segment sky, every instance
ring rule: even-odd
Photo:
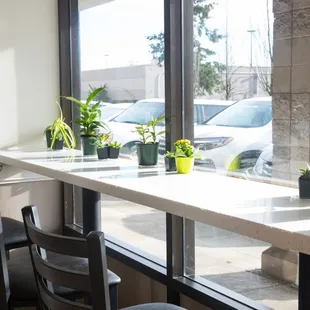
[[[146,36],[162,32],[164,27],[164,21],[163,0],[116,0],[80,12],[81,60],[82,70],[90,70],[144,64],[152,62],[152,57]],[[253,51],[252,56],[253,64],[268,65],[268,61],[264,56],[263,46],[266,44],[267,24],[266,4],[267,0],[219,0],[207,23],[209,29],[218,29],[221,34],[225,35],[228,28],[228,52],[229,64],[239,66],[243,65],[248,66],[250,62],[250,36],[249,29],[256,30],[253,34]],[[210,44],[206,39],[201,39],[203,46],[213,49],[216,53],[213,60],[219,61],[224,63],[226,58],[225,40],[215,44]],[[272,24],[272,15],[269,20]]]

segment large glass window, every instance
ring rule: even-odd
[[[228,178],[240,178],[250,182],[262,182],[271,187],[275,184],[296,187],[300,168],[305,168],[310,159],[309,144],[310,129],[309,70],[310,63],[308,55],[310,32],[302,21],[307,15],[303,5],[297,5],[293,8],[287,1],[265,0],[240,0],[208,1],[194,0],[194,58],[194,143],[201,153],[201,158],[195,161],[196,169],[213,175],[218,173]],[[102,104],[102,120],[107,122],[113,134],[113,138],[122,144],[122,154],[136,161],[136,142],[140,139],[134,131],[137,124],[146,123],[152,118],[164,115],[165,91],[163,1],[129,0],[113,0],[80,10],[81,29],[82,99],[95,87],[105,87],[99,99]],[[195,266],[196,281],[204,278],[266,305],[274,309],[289,310],[297,309],[298,261],[296,252],[276,248],[269,244],[196,222],[194,231],[192,226],[185,229],[186,241],[193,242],[187,247],[195,250],[195,258],[189,259]],[[166,258],[166,230],[165,213],[139,205],[102,195],[102,227],[107,234],[124,243],[140,249],[148,255],[161,259]],[[161,137],[159,143],[160,160],[165,153],[165,138]],[[81,212],[76,212],[77,223],[81,221]],[[162,122],[158,126],[158,130],[163,130],[166,124]],[[283,215],[286,210],[279,210],[278,214]],[[185,113],[184,120],[189,122]]]
[[[195,126],[195,145],[200,151],[202,158],[196,161],[196,168],[211,174],[215,172],[225,176],[266,183],[266,191],[273,191],[271,183],[297,187],[298,168],[304,168],[309,160],[309,97],[301,73],[309,62],[301,54],[307,50],[304,44],[306,32],[301,24],[295,29],[291,29],[292,8],[277,1],[267,0],[227,0],[211,2],[205,1],[194,1],[194,28],[195,80],[194,95],[196,99],[234,101],[234,103],[208,120]],[[269,244],[196,222],[195,227],[195,275],[209,280],[268,306],[274,309],[289,310],[298,309],[298,281],[297,276],[298,264],[297,253],[274,247]],[[283,217],[287,214],[284,210],[278,210]],[[298,39],[290,40],[297,35],[298,31]]]
[[[135,143],[139,140],[139,136],[134,132],[137,125],[149,122],[152,117],[156,118],[164,115],[165,104],[164,81],[164,69],[163,62],[154,61],[151,52],[151,46],[158,37],[161,43],[156,52],[162,56],[164,52],[163,38],[164,18],[163,12],[164,8],[163,1],[127,0],[114,0],[112,1],[103,1],[94,6],[85,6],[85,1],[80,1],[80,35],[82,80],[81,91],[81,99],[85,100],[91,90],[100,87],[105,89],[94,99],[101,102],[101,120],[107,124],[111,131],[112,139],[122,144],[121,155],[131,155],[132,165],[134,170],[137,166]],[[106,234],[122,244],[127,248],[133,247],[142,251],[145,255],[164,262],[166,257],[165,213],[139,205],[105,195],[101,195],[102,209],[102,228]],[[81,224],[81,212],[75,211],[76,224]],[[164,125],[158,123],[158,130],[162,130]],[[82,207],[76,204],[76,209]]]

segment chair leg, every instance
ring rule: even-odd
[[[9,250],[6,250],[6,256],[8,262],[10,258],[10,254]]]
[[[113,285],[115,286],[110,286],[109,291],[110,289],[110,296],[111,306],[111,310],[118,310],[118,285]]]

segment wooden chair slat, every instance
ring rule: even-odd
[[[89,277],[87,273],[76,271],[72,271],[69,269],[57,266],[43,259],[35,249],[33,252],[33,259],[36,271],[45,279],[55,284],[77,290],[91,293],[91,287]]]

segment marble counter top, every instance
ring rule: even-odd
[[[0,151],[0,162],[9,165],[48,177],[137,203],[197,221],[263,241],[271,243],[275,246],[282,248],[310,254],[310,201],[298,199],[298,190],[274,185],[259,183],[221,176],[211,173],[196,171],[188,175],[181,175],[165,172],[164,168],[139,168],[134,160],[123,159],[98,161],[96,156],[83,157],[80,151],[69,150],[57,151],[50,151],[43,148],[33,149],[19,148]]]

